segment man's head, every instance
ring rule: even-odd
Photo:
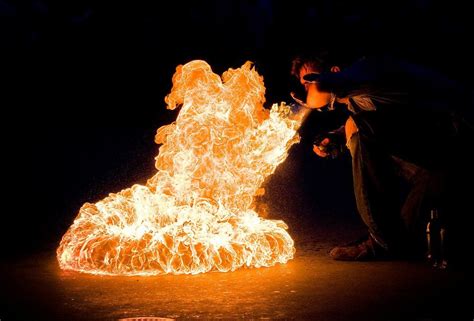
[[[302,55],[295,58],[292,62],[291,74],[297,78],[305,90],[305,102],[308,107],[313,108],[323,108],[329,104],[332,96],[330,92],[321,90],[316,81],[309,81],[304,77],[311,74],[318,74],[328,72],[340,72],[340,67],[330,61],[327,52],[318,56],[314,55]]]

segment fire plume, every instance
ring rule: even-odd
[[[298,121],[290,119],[288,106],[274,104],[270,111],[263,107],[265,89],[262,78],[248,61],[239,69],[230,69],[221,76],[213,73],[207,62],[196,60],[177,67],[171,92],[165,99],[168,109],[181,108],[176,121],[157,130],[155,141],[161,145],[156,160],[157,173],[143,185],[134,185],[93,204],[85,202],[72,225],[63,237],[57,250],[57,258],[62,269],[108,275],[196,274],[211,271],[227,272],[242,267],[266,267],[292,259],[295,251],[294,244],[283,221],[263,219],[255,212],[254,197],[262,192],[261,184],[286,157],[290,147],[300,139],[297,133]]]

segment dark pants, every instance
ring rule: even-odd
[[[414,156],[417,152],[417,146],[410,146],[409,137],[421,137],[422,133],[415,131],[408,132],[403,143],[408,151],[404,156],[394,143],[397,137],[396,132],[407,128],[396,128],[393,122],[384,122],[384,117],[374,117],[375,113],[365,113],[354,118],[359,130],[348,140],[347,145],[352,157],[354,189],[358,211],[373,238],[384,248],[396,251],[403,249],[409,244],[411,248],[420,248],[424,239],[426,224],[431,208],[442,208],[449,216],[455,202],[458,206],[463,193],[454,192],[464,183],[460,182],[469,176],[466,171],[459,168],[473,168],[466,159],[468,153],[462,153],[443,159],[441,155],[444,151],[436,150],[436,146],[441,149],[444,143],[434,144],[429,151],[429,144],[425,144],[418,148],[421,157]],[[434,166],[427,166],[421,161],[417,163],[417,159],[422,159],[427,156],[433,159]],[[443,135],[439,128],[433,138],[437,135]],[[414,138],[413,143],[421,144]],[[417,127],[407,125],[408,129]],[[472,176],[472,170],[468,171]]]

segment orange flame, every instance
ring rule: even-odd
[[[158,129],[155,140],[161,146],[156,161],[157,173],[144,185],[135,185],[116,194],[112,194],[95,204],[87,203],[82,206],[75,221],[63,237],[57,250],[60,268],[96,274],[117,275],[152,275],[168,273],[179,274],[193,274],[211,271],[233,271],[241,266],[254,267],[270,266],[292,260],[295,250],[284,221],[261,219],[253,208],[253,197],[263,191],[260,187],[264,181],[286,157],[290,147],[300,139],[296,133],[299,123],[289,118],[290,110],[285,104],[274,105],[269,112],[263,107],[265,90],[262,78],[248,62],[238,69],[230,69],[220,77],[212,72],[211,68],[205,61],[193,61],[178,67],[173,79],[173,89],[165,100],[170,110],[182,105],[175,122]]]

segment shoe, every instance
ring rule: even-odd
[[[388,251],[381,246],[369,235],[369,236],[350,243],[343,246],[338,246],[332,249],[329,254],[334,260],[353,261],[361,261],[385,258],[388,256]]]

